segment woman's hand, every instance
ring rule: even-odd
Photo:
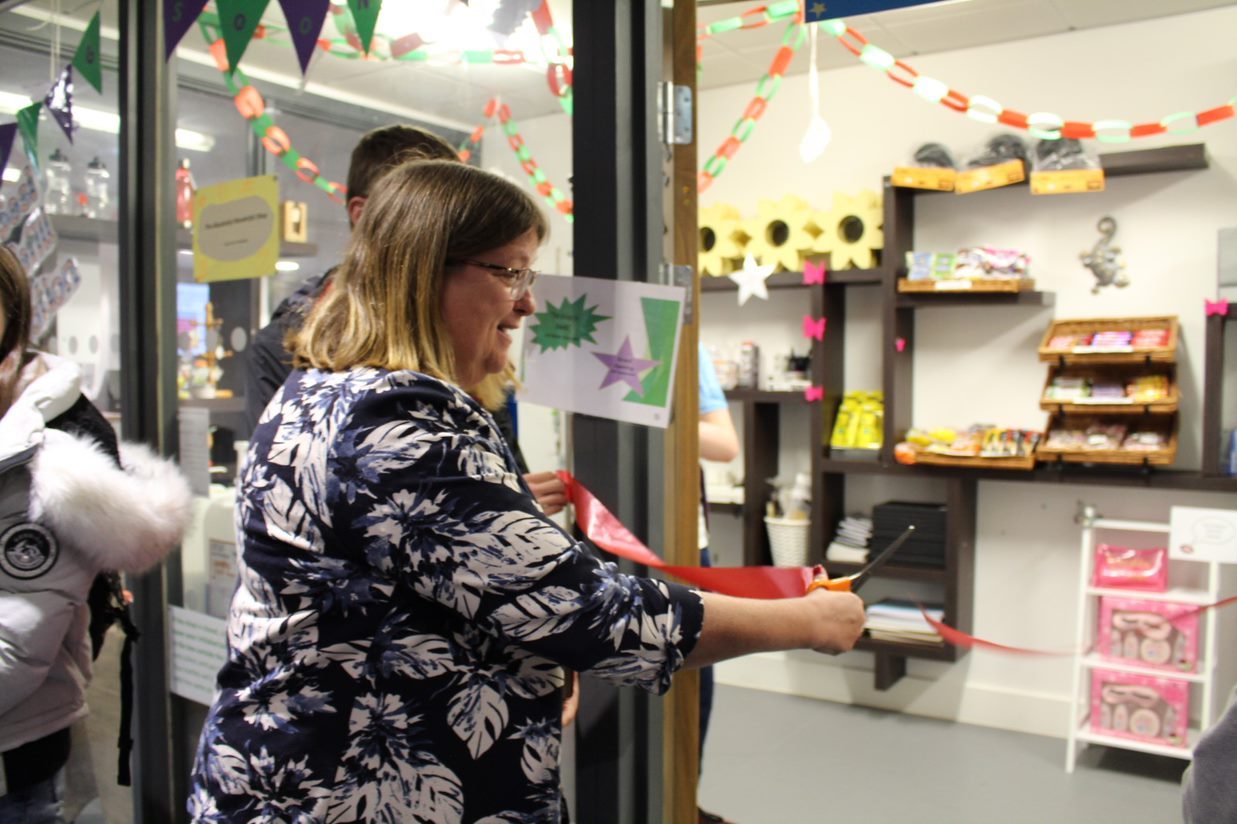
[[[579,706],[579,675],[576,671],[571,671],[571,677],[570,692],[564,697],[562,709],[562,719],[561,724],[564,729],[570,725],[574,720],[577,714]]]
[[[818,635],[810,646],[815,651],[828,654],[838,654],[852,649],[863,631],[866,617],[863,600],[851,592],[833,592],[823,589],[818,589],[803,597],[818,613],[818,617],[812,624]]]
[[[567,502],[566,489],[565,485],[555,472],[551,471],[527,473],[524,477],[535,498],[547,515],[554,515],[563,510]]]

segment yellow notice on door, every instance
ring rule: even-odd
[[[265,276],[274,273],[279,252],[278,197],[278,184],[275,176],[257,176],[203,187],[194,193],[194,278],[200,282],[243,279]]]

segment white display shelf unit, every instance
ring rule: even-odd
[[[1215,610],[1206,610],[1199,616],[1202,634],[1196,671],[1188,673],[1142,666],[1104,658],[1095,651],[1099,597],[1110,596],[1202,606],[1220,601],[1220,571],[1218,562],[1175,560],[1170,563],[1170,578],[1175,565],[1199,565],[1204,569],[1206,588],[1176,586],[1163,592],[1095,587],[1091,585],[1097,533],[1127,532],[1163,535],[1165,545],[1171,527],[1166,523],[1084,517],[1080,543],[1080,562],[1075,649],[1081,651],[1075,655],[1065,770],[1072,774],[1081,748],[1094,744],[1184,759],[1192,758],[1193,749],[1202,732],[1215,720],[1215,677],[1217,658],[1217,630]],[[1178,747],[1106,734],[1092,730],[1090,724],[1091,674],[1096,668],[1185,682],[1190,685],[1192,711],[1197,706],[1197,723],[1189,721],[1186,745]]]

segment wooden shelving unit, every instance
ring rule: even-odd
[[[912,363],[916,312],[942,306],[1010,306],[1033,312],[1054,306],[1055,296],[1051,292],[910,294],[896,292],[897,278],[905,277],[904,252],[913,248],[915,209],[920,197],[934,192],[896,187],[884,181],[884,248],[879,267],[828,271],[824,285],[804,285],[802,273],[780,272],[768,279],[770,289],[808,289],[812,317],[828,317],[828,345],[813,343],[811,384],[825,388],[820,411],[811,415],[810,436],[813,479],[813,506],[809,560],[818,563],[842,516],[845,485],[850,474],[939,480],[948,510],[945,568],[929,570],[892,564],[879,574],[883,577],[940,584],[944,592],[945,622],[965,632],[971,631],[977,484],[981,480],[1237,492],[1237,478],[1218,477],[1220,410],[1218,375],[1222,369],[1219,343],[1224,321],[1209,317],[1204,454],[1208,457],[1203,474],[1154,468],[1058,464],[1027,470],[934,466],[903,466],[893,461],[892,448],[912,424]],[[851,287],[881,290],[882,387],[885,401],[884,446],[874,460],[830,457],[825,435],[845,392],[845,314],[847,293]],[[763,479],[776,475],[780,405],[807,402],[801,393],[739,392],[730,395],[744,404],[746,506],[742,507],[745,564],[769,563],[769,553],[762,517],[769,490]],[[1108,177],[1205,169],[1208,164],[1203,144],[1101,154],[1100,161]],[[875,687],[886,690],[905,674],[908,657],[951,662],[967,654],[956,647],[863,640],[858,647],[875,654]],[[701,278],[702,291],[735,290],[735,284],[726,277]],[[857,570],[858,565],[830,564],[831,573],[844,574]],[[1228,318],[1237,317],[1237,309],[1230,309]],[[982,191],[966,197],[983,199]]]

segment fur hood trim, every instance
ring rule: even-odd
[[[32,460],[32,490],[29,516],[49,527],[60,538],[83,552],[98,568],[137,573],[156,565],[181,542],[192,513],[192,495],[187,482],[174,463],[159,457],[145,446],[121,442],[122,471],[94,441],[55,430],[46,430],[43,444]]]

